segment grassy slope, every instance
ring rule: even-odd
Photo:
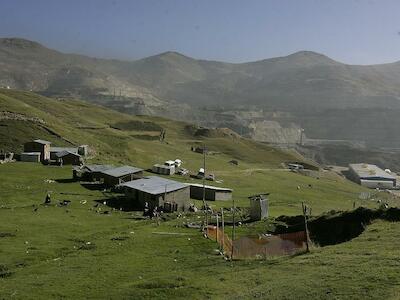
[[[363,235],[349,243],[314,250],[308,255],[257,262],[236,262],[232,265],[215,254],[216,244],[203,238],[197,230],[187,229],[180,226],[187,219],[179,219],[161,223],[159,227],[152,221],[135,220],[136,213],[116,212],[108,215],[98,214],[93,210],[94,200],[103,200],[107,196],[98,191],[90,191],[68,180],[72,176],[70,167],[59,168],[27,163],[0,164],[0,232],[15,234],[9,237],[0,237],[0,264],[11,272],[11,276],[0,279],[0,295],[5,298],[125,298],[248,298],[252,297],[271,298],[378,298],[399,297],[399,281],[395,274],[398,269],[397,257],[399,224],[376,222]],[[207,165],[225,185],[234,189],[234,197],[240,207],[248,205],[246,197],[250,194],[267,191],[272,192],[270,206],[272,215],[299,214],[302,199],[311,204],[314,214],[333,209],[349,209],[364,189],[329,173],[321,173],[318,179],[287,172],[279,168],[282,161],[296,159],[293,155],[251,141],[228,138],[194,138],[183,129],[186,124],[153,117],[133,117],[76,101],[59,102],[29,93],[2,91],[0,95],[0,107],[5,110],[45,119],[48,127],[75,144],[87,143],[94,146],[97,152],[94,161],[131,164],[146,168],[162,160],[178,157],[184,160],[187,168],[194,170],[201,166],[202,156],[189,150],[194,143],[204,143],[223,154],[208,157]],[[167,129],[167,143],[133,138],[132,135],[157,134],[153,132],[115,130],[106,125],[129,120],[152,121]],[[21,121],[0,121],[7,125],[17,122],[21,131],[0,126],[0,142],[3,147],[16,147],[28,137],[32,138],[45,132]],[[47,191],[53,191],[55,201],[72,200],[71,205],[66,208],[56,207],[40,208],[34,213],[33,206],[41,203]],[[238,232],[264,231],[264,223],[246,225]],[[160,231],[186,233],[181,236],[169,236],[153,234]],[[67,143],[54,136],[43,136],[58,144]],[[234,158],[239,160],[239,166],[231,166],[227,162]],[[216,202],[213,206],[230,206],[231,202]],[[46,183],[44,179],[60,179],[55,183]],[[369,201],[363,205],[377,205]],[[179,180],[190,180],[175,176]]]
[[[177,158],[183,159],[185,168],[195,171],[202,166],[202,155],[189,151],[192,145],[205,143],[208,147],[222,153],[207,157],[207,170],[217,175],[217,179],[223,179],[223,184],[214,184],[234,188],[234,196],[239,206],[248,206],[247,196],[261,192],[271,192],[272,215],[299,213],[301,201],[307,201],[312,205],[315,213],[333,209],[349,209],[363,188],[330,174],[321,174],[320,179],[313,178],[286,172],[279,168],[282,162],[301,159],[294,153],[277,150],[266,145],[249,140],[229,137],[203,138],[196,138],[185,129],[186,123],[178,122],[155,117],[139,116],[130,116],[79,101],[59,101],[43,97],[33,93],[8,90],[0,90],[0,108],[4,110],[40,118],[46,121],[46,126],[74,144],[89,144],[98,152],[93,161],[102,163],[131,164],[147,169],[155,163]],[[36,137],[46,138],[58,145],[63,145],[68,143],[34,126],[28,122],[2,120],[0,124],[5,124],[9,127],[0,126],[0,142],[1,148],[17,150],[23,142]],[[145,140],[132,136],[145,135],[157,135],[159,132],[127,131],[110,128],[110,124],[131,121],[149,121],[161,126],[167,130],[166,143]],[[232,159],[237,159],[240,166],[234,166],[227,163]],[[194,181],[190,179],[174,176],[178,181]],[[212,203],[216,206],[230,206],[230,203]],[[312,188],[307,187],[311,184]]]
[[[71,177],[70,168],[47,167],[29,163],[15,163],[0,166],[0,191],[1,195],[0,216],[0,233],[10,233],[15,236],[0,237],[0,265],[11,272],[11,276],[0,278],[0,296],[6,298],[27,299],[64,298],[129,298],[133,299],[176,298],[194,299],[215,298],[247,299],[253,297],[275,299],[331,299],[340,298],[371,299],[398,298],[400,294],[398,251],[400,244],[400,223],[375,222],[362,235],[348,243],[313,249],[310,254],[293,257],[273,258],[266,261],[227,262],[215,253],[216,243],[203,238],[199,231],[178,226],[187,220],[181,219],[163,222],[158,227],[154,221],[140,221],[135,218],[136,214],[116,211],[107,215],[96,213],[93,209],[94,201],[103,199],[104,195],[98,191],[90,191],[73,182],[45,183],[45,179],[65,180]],[[32,205],[40,204],[48,190],[53,191],[53,201],[72,200],[68,207],[41,207],[34,213]],[[177,236],[153,234],[156,232],[174,232],[187,234]],[[83,205],[80,200],[88,200]]]

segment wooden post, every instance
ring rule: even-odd
[[[222,207],[221,210],[221,214],[222,230],[222,252],[223,254],[225,249],[224,246],[224,212]]]
[[[307,215],[307,208],[303,201],[302,203],[302,207],[304,219],[305,226],[306,238],[306,251],[309,252],[309,234],[308,230]]]
[[[206,167],[206,158],[205,149],[205,145],[203,145],[203,170],[204,172],[202,180],[203,188],[203,204],[205,215],[204,217],[205,219],[206,226],[208,226],[207,221],[207,209],[206,202],[205,197],[206,199],[205,185]],[[207,229],[208,231],[208,228]]]
[[[218,238],[219,228],[219,217],[217,212],[216,217],[216,239],[217,243],[219,242]]]

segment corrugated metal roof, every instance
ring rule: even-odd
[[[392,175],[386,172],[375,165],[369,164],[365,164],[362,163],[358,164],[350,164],[349,167],[361,178],[367,178],[365,179],[371,178],[369,179],[376,178],[383,178],[391,180],[395,180],[396,178]]]
[[[51,144],[51,142],[39,139],[35,139],[37,140],[34,140],[34,142],[46,145],[47,144]]]
[[[59,158],[61,158],[67,155],[71,155],[70,154],[75,156],[80,157],[80,155],[76,153],[68,151],[62,151],[57,153],[56,152],[56,156]]]
[[[51,147],[50,150],[50,152],[57,152],[68,151],[74,153],[78,153],[78,148],[76,147]]]
[[[40,156],[41,154],[41,152],[24,152],[20,154],[23,155],[36,156]]]
[[[174,169],[175,167],[175,165],[170,166],[166,165],[159,164],[155,164],[153,167],[165,169]]]
[[[115,177],[119,177],[131,174],[137,173],[142,171],[144,170],[136,167],[126,166],[122,166],[120,167],[114,168],[103,171],[101,173],[111,176]]]
[[[93,164],[95,165],[84,165],[86,166],[82,167],[91,172],[100,172],[115,168],[113,165],[99,165]]]
[[[156,176],[149,176],[144,178],[132,181],[127,182],[118,186],[134,189],[145,192],[149,194],[156,195],[170,192],[182,189],[189,186],[186,184],[171,180]]]
[[[205,184],[205,188],[208,189],[221,191],[232,192],[233,190],[228,188],[218,187],[206,185]],[[189,183],[190,186],[199,187],[203,188],[203,186],[204,185],[200,184]]]

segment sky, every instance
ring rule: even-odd
[[[287,55],[302,50],[319,52],[339,61],[350,64],[373,64],[400,61],[400,0],[394,0],[241,0],[82,0],[0,0],[0,37],[19,37],[37,41],[50,48],[69,53],[75,53],[104,58],[112,58],[132,60],[161,53],[167,51],[176,51],[194,58],[232,62],[246,62]]]

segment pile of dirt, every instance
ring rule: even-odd
[[[187,125],[185,128],[188,133],[195,137],[203,137],[214,138],[229,137],[233,139],[239,139],[240,135],[228,128],[212,128],[198,127],[194,125]]]
[[[396,208],[382,209],[376,209],[374,210],[361,207],[351,211],[339,212],[333,211],[318,217],[310,218],[308,224],[310,239],[316,244],[323,246],[338,244],[348,241],[360,235],[371,222],[378,219],[395,222],[400,221],[400,209]],[[294,232],[304,230],[304,216],[280,216],[275,220],[288,225],[278,225],[275,230],[275,233],[281,233]]]

